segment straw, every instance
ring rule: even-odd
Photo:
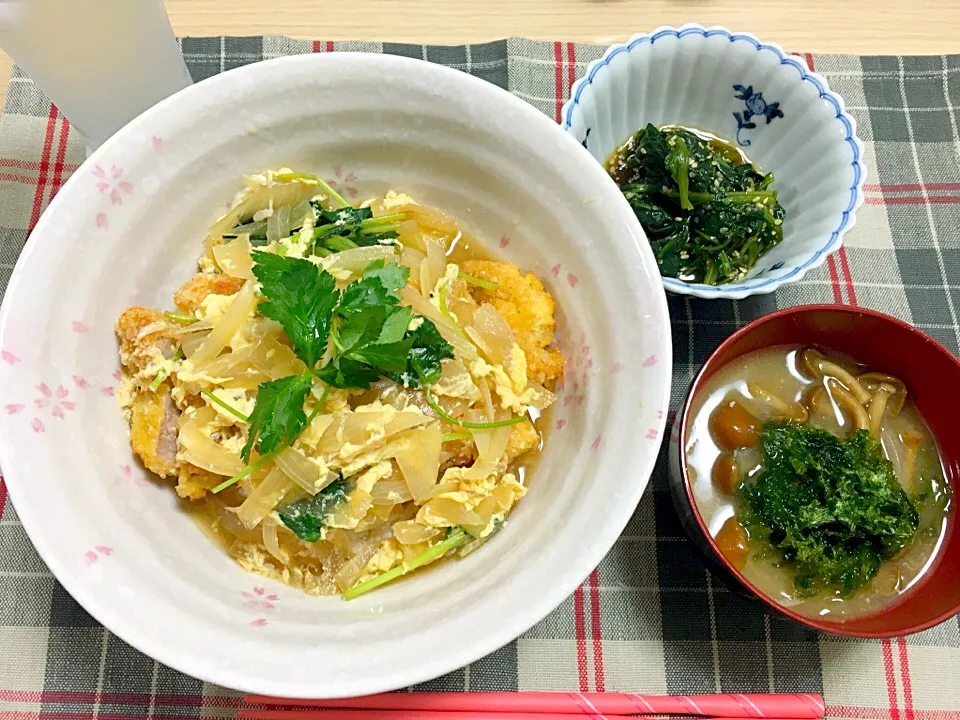
[[[682,715],[722,718],[775,718],[785,720],[818,720],[824,717],[825,710],[822,696],[812,694],[729,694],[668,696],[619,693],[393,693],[335,700],[278,699],[261,696],[249,696],[245,701],[250,704],[303,706],[315,708],[429,712],[440,713],[458,713],[458,720],[463,720],[463,713],[483,714],[483,720],[493,720],[492,713],[539,714],[541,720],[548,714],[564,714],[577,716]],[[391,718],[398,720],[396,713]]]

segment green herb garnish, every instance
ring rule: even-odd
[[[492,429],[509,426],[523,422],[525,418],[523,415],[515,416],[511,418],[499,421],[487,422],[474,422],[462,421],[447,413],[436,401],[425,382],[424,383],[424,396],[426,401],[438,416],[450,423],[457,426],[468,429]]]
[[[388,571],[356,585],[343,593],[344,600],[352,600],[425,565],[441,558],[451,551],[456,549],[465,544],[471,537],[467,532],[459,528],[450,528],[446,538],[412,559]]]
[[[250,418],[226,402],[221,399],[212,392],[206,389],[201,390],[201,394],[223,409],[230,413],[243,422],[248,422]]]
[[[303,407],[311,387],[312,376],[308,373],[302,375],[287,377],[259,384],[255,407],[249,418],[250,423],[247,440],[241,451],[241,458],[247,462],[255,445],[261,454],[268,454],[293,442],[306,426],[306,415]]]
[[[173,312],[164,312],[163,317],[170,322],[182,325],[190,325],[196,323],[198,320],[196,316],[192,314],[179,313]]]
[[[740,487],[745,511],[743,519],[752,539],[766,540],[795,571],[795,588],[799,597],[813,597],[827,592],[849,596],[876,575],[884,561],[894,556],[910,543],[918,529],[919,517],[915,506],[898,482],[892,464],[886,459],[881,445],[862,429],[843,442],[828,432],[807,425],[767,423],[761,433],[764,469],[755,482]]]
[[[408,268],[379,260],[368,265],[360,279],[345,288],[333,320],[332,339],[337,350],[331,362],[318,372],[317,376],[330,385],[341,388],[369,388],[370,384],[385,374],[408,387],[417,387],[420,374],[430,383],[439,378],[441,370],[440,360],[453,357],[453,349],[441,336],[432,322],[424,317],[413,331],[409,329],[414,314],[409,307],[400,307],[398,291],[406,285],[409,272]]]
[[[263,315],[280,323],[291,343],[296,354],[309,368],[313,368],[325,351],[329,334],[332,314],[340,296],[332,276],[309,261],[296,258],[284,257],[267,252],[255,251],[251,255],[254,261],[253,272],[260,282],[265,302],[261,302],[258,309]]]
[[[347,484],[341,479],[335,481],[318,492],[312,497],[305,498],[289,505],[278,512],[280,519],[298,538],[307,542],[315,542],[322,537],[323,530],[327,523],[327,518],[334,509],[347,498]]]
[[[487,281],[466,273],[461,270],[458,275],[460,279],[464,280],[467,284],[493,290],[498,288],[498,283],[491,281]]]
[[[658,128],[648,125],[627,142],[608,162],[608,168],[643,226],[663,275],[691,282],[719,285],[741,279],[755,266],[760,256],[782,241],[784,210],[777,200],[777,192],[769,189],[774,179],[772,174],[763,174],[747,162],[738,162],[733,153],[715,146],[691,132],[678,128]]]
[[[409,388],[435,383],[440,378],[442,371],[441,360],[454,357],[453,347],[443,339],[436,327],[431,321],[423,317],[423,322],[414,330],[406,333],[413,343],[407,355],[405,368],[396,373],[387,373],[391,378]]]
[[[216,494],[229,487],[260,469],[275,458],[283,448],[283,446],[261,457],[254,463],[246,468],[236,475],[224,481],[211,489],[211,494]]]
[[[354,208],[349,206],[331,210],[324,209],[318,202],[314,201],[310,204],[313,209],[316,223],[311,238],[311,242],[315,252],[322,249],[334,252],[340,252],[358,247],[370,246],[393,240],[397,237],[397,226],[406,216],[402,213],[374,217],[370,208]]]
[[[154,392],[158,390],[161,385],[171,372],[166,369],[161,369],[149,385],[149,389]],[[175,363],[178,361],[183,359],[183,349],[178,347],[174,355],[171,359]]]

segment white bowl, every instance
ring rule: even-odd
[[[611,46],[571,89],[571,97],[562,109],[563,126],[602,163],[621,142],[647,124],[676,124],[707,131],[740,145],[754,163],[775,176],[774,188],[786,212],[783,242],[768,252],[744,280],[720,286],[690,283],[664,277],[663,284],[671,292],[705,298],[740,299],[752,295],[769,293],[823,264],[828,256],[840,248],[844,234],[855,225],[855,213],[863,201],[862,187],[866,177],[863,146],[856,134],[856,123],[844,110],[843,99],[829,91],[827,81],[773,43],[762,43],[750,34],[691,24],[678,28],[662,27],[648,34],[636,34],[626,43]]]
[[[227,72],[185,90],[137,118],[92,155],[65,185],[40,221],[14,272],[0,315],[0,461],[19,517],[43,559],[67,590],[99,621],[134,647],[181,672],[242,691],[301,697],[349,696],[395,689],[452,671],[508,643],[546,615],[576,588],[612,546],[645,489],[660,446],[669,394],[671,354],[668,312],[655,261],[633,212],[604,172],[574,140],[532,107],[484,81],[425,62],[388,56],[339,53],[281,58]],[[334,179],[348,198],[397,189],[445,210],[516,263],[543,276],[555,297],[568,371],[540,467],[506,528],[480,551],[350,602],[309,596],[240,569],[183,513],[170,486],[150,478],[133,459],[114,392],[117,361],[113,322],[131,304],[170,307],[172,291],[192,274],[205,230],[237,190],[243,174],[285,164]]]

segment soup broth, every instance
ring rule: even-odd
[[[898,394],[884,397],[886,408],[875,407],[883,421],[873,433],[920,518],[915,535],[904,548],[884,561],[874,576],[851,594],[835,589],[810,597],[796,588],[794,566],[777,547],[742,526],[749,511],[742,491],[764,473],[764,457],[757,439],[759,424],[775,421],[802,421],[845,440],[872,417],[857,416],[843,391],[851,377],[864,379],[857,389],[878,388],[881,380],[894,381],[835,353],[805,355],[803,348],[783,345],[750,353],[721,368],[700,390],[691,409],[686,454],[692,491],[701,516],[723,552],[762,593],[803,616],[843,620],[871,614],[894,602],[919,583],[934,564],[949,521],[951,495],[933,437],[901,383],[894,388]],[[809,357],[825,358],[823,377],[811,378]],[[723,425],[715,420],[723,413]]]

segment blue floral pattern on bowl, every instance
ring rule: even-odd
[[[785,117],[783,111],[779,108],[780,102],[767,103],[763,96],[762,92],[755,92],[752,85],[745,86],[740,84],[736,84],[732,86],[735,93],[735,98],[745,102],[745,108],[743,112],[734,112],[733,116],[737,122],[736,142],[745,148],[751,145],[751,140],[741,138],[741,131],[756,128],[757,124],[751,120],[758,115],[766,118],[766,124],[770,124],[773,119]]]

